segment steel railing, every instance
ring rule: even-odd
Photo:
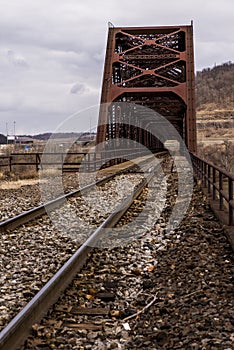
[[[29,166],[37,171],[45,166],[58,166],[63,168],[65,166],[74,166],[78,167],[82,165],[82,169],[86,171],[95,171],[102,167],[106,167],[118,164],[123,162],[129,160],[146,155],[148,153],[144,150],[140,149],[136,148],[137,149],[118,149],[106,150],[98,152],[70,152],[66,153],[52,152],[44,152],[13,153],[8,156],[0,156],[0,171],[9,170],[10,172],[20,166]],[[69,159],[70,156],[73,159]]]
[[[202,180],[202,186],[208,189],[207,190],[208,194],[212,195],[212,200],[219,200],[219,210],[223,211],[224,209],[228,209],[228,225],[230,226],[234,225],[234,220],[233,216],[234,208],[234,199],[233,190],[234,174],[230,173],[223,169],[207,161],[192,153],[190,153],[193,166],[194,170],[194,174],[196,178]]]

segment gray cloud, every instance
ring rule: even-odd
[[[79,83],[77,83],[73,85],[70,91],[71,94],[79,94],[81,95],[85,93],[86,92],[88,92],[88,89],[84,86],[86,85]]]
[[[29,0],[1,0],[1,14],[0,31],[1,35],[0,54],[0,84],[1,88],[0,99],[0,133],[5,131],[6,122],[10,125],[15,121],[19,133],[51,131],[68,116],[80,110],[99,103],[107,33],[107,24],[109,20],[116,26],[139,26],[189,24],[192,18],[194,21],[196,70],[231,60],[234,56],[233,31],[234,33],[233,15],[234,5],[233,0],[179,0],[175,2],[170,0],[161,1],[153,0],[141,1],[143,0],[128,1],[122,0],[104,1],[88,0],[82,2],[75,0],[64,1],[38,0],[33,1]],[[84,130],[87,126],[84,119],[77,124],[77,129]],[[97,116],[92,116],[93,122],[97,120]]]

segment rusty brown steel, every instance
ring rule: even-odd
[[[233,202],[234,195],[233,190],[234,174],[230,173],[223,169],[215,165],[210,162],[203,159],[196,155],[191,153],[191,157],[194,169],[194,173],[195,177],[201,180],[204,188],[207,188],[208,195],[210,194],[212,188],[212,194],[211,201],[215,202],[218,201],[218,210],[222,212],[224,219],[225,223],[230,226],[234,226],[234,200]],[[225,181],[227,189],[224,189],[224,185]],[[226,208],[224,205],[224,200],[226,203]],[[211,169],[212,171],[212,178],[211,175]]]
[[[194,69],[193,34],[193,24],[185,26],[139,27],[127,27],[109,28],[104,69],[101,101],[101,105],[116,102],[131,102],[151,108],[169,120],[176,128],[185,141],[189,151],[196,152],[196,127],[195,104]],[[114,117],[110,127],[107,108],[105,105],[100,109],[97,139],[97,144],[113,138],[121,137],[132,138],[150,148],[161,147],[160,142],[155,140],[149,132],[144,134],[146,121],[142,120],[138,130],[132,131],[127,126],[120,132],[118,121]]]

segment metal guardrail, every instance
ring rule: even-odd
[[[219,210],[223,211],[226,207],[228,211],[228,225],[233,227],[234,223],[233,215],[234,211],[234,196],[233,192],[234,186],[233,187],[234,178],[234,174],[230,173],[223,169],[207,161],[192,153],[190,153],[194,169],[194,174],[196,178],[202,180],[202,186],[208,189],[207,190],[208,194],[212,195],[212,200],[219,200]],[[225,202],[228,204],[225,206]]]
[[[126,161],[131,160],[145,155],[148,153],[144,150],[140,149],[133,149],[129,148],[131,149],[119,149],[107,150],[95,153],[88,153],[86,156],[87,159],[83,162],[83,165],[84,169],[88,170],[95,171],[101,168],[104,168],[122,163]]]
[[[123,162],[126,160],[130,160],[144,155],[146,153],[141,149],[115,149],[111,150],[107,150],[99,152],[70,152],[66,153],[50,152],[51,153],[46,152],[44,153],[40,152],[18,153],[13,153],[8,156],[0,156],[0,169],[12,171],[14,170],[14,167],[21,166],[29,166],[33,167],[37,171],[44,168],[42,166],[56,166],[64,168],[67,166],[75,166],[78,168],[82,163],[82,169],[85,171],[96,171],[102,167],[106,167],[118,164]],[[69,160],[69,156],[73,156],[73,160]]]
[[[66,153],[56,152],[45,152],[47,153],[39,152],[21,152],[16,153],[12,153],[8,156],[0,156],[0,169],[12,171],[15,166],[29,166],[34,167],[38,172],[42,165],[42,155],[48,156],[49,158],[47,165],[79,165],[80,163],[79,161],[73,162],[66,162],[65,159],[68,156],[75,156],[79,158],[85,156],[87,152],[70,152]]]

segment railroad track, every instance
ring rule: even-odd
[[[44,206],[40,206],[15,217],[7,220],[1,223],[1,230],[3,233],[9,232],[9,230],[12,230],[19,226],[30,222],[30,221],[43,215],[46,213],[46,209],[52,210],[58,207],[63,203],[64,199],[76,196],[80,194],[80,191],[74,191],[54,200],[49,203],[47,203],[46,208]],[[98,185],[96,184],[102,185],[117,175],[115,174],[108,176],[94,184],[92,184],[82,189],[82,194],[85,191],[90,191],[93,187]],[[1,343],[0,341],[1,346],[5,346],[5,347],[2,348],[11,349],[15,340],[10,344],[5,345],[6,334],[10,335],[6,328],[2,331],[1,336]],[[79,250],[78,256],[83,254],[83,249],[86,253],[89,250],[88,245],[90,241],[89,239],[88,242],[83,246],[86,248],[81,248],[80,247],[81,251]],[[64,288],[64,284],[62,284],[67,282],[63,275],[61,288]],[[23,327],[25,330],[26,323],[23,315]],[[134,171],[135,167],[133,164],[128,170]],[[9,324],[11,330],[10,331],[11,336],[10,337],[12,340],[12,328]],[[118,172],[120,174],[127,169],[125,169]],[[18,332],[17,334],[17,338],[20,339]],[[67,267],[64,267],[65,271],[67,271]],[[120,215],[119,210],[117,215]],[[111,221],[115,220],[112,217]],[[81,258],[76,258],[79,260]],[[22,318],[19,316],[20,320]],[[16,317],[17,321],[19,319]],[[13,327],[15,330],[15,325]],[[18,321],[15,322],[18,324]]]
[[[139,348],[156,349],[167,344],[167,348],[174,349],[196,348],[220,344],[231,349],[233,328],[231,324],[233,305],[231,297],[232,275],[230,268],[231,260],[231,251],[223,235],[222,229],[208,208],[203,196],[198,188],[187,219],[180,229],[173,235],[164,231],[170,214],[171,199],[176,195],[176,175],[171,174],[168,166],[167,173],[171,178],[167,186],[167,207],[155,226],[145,234],[141,232],[137,240],[130,236],[133,242],[123,248],[103,249],[96,248],[91,252],[92,248],[87,243],[76,252],[73,257],[60,270],[52,279],[14,320],[4,330],[1,335],[1,349],[16,349],[15,337],[20,343],[26,337],[30,324],[34,323],[30,335],[21,350],[44,349],[108,349],[115,348],[132,349]],[[142,211],[149,189],[144,189],[138,200],[134,200],[129,212],[123,205],[124,215],[117,224],[117,226],[130,222]],[[72,281],[59,300],[49,311],[40,324],[35,323],[36,318],[46,313],[49,305],[44,302],[48,298],[52,304],[58,297],[53,290],[56,282],[63,290],[70,280],[65,281],[62,274],[70,274]],[[89,244],[106,248],[107,244],[103,231],[104,223],[90,239]],[[77,273],[83,263],[75,264],[78,253],[86,260],[85,266]],[[123,228],[120,232],[121,242],[127,237]],[[144,225],[147,220],[143,216],[138,223],[139,226]],[[114,233],[111,229],[110,236],[119,245]],[[30,319],[30,308],[34,308],[34,319]],[[208,326],[207,318],[212,319],[218,328],[213,323]],[[159,187],[163,190],[163,184],[160,180]],[[117,217],[122,209],[118,208]],[[43,302],[43,293],[46,298]],[[189,332],[190,327],[194,332]]]
[[[12,230],[19,226],[27,223],[35,219],[44,215],[49,211],[59,207],[63,204],[66,199],[81,195],[81,193],[85,193],[92,190],[97,186],[103,185],[112,179],[116,176],[128,172],[133,171],[137,171],[138,167],[134,164],[123,168],[120,170],[115,172],[110,175],[106,176],[99,180],[86,186],[81,189],[75,190],[60,196],[48,202],[28,210],[11,218],[5,220],[0,223],[0,232],[4,232],[8,230]],[[166,152],[161,152],[163,156]],[[141,162],[145,164],[145,161]]]

